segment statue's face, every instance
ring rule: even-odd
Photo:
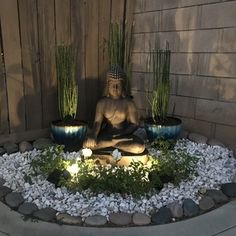
[[[122,96],[122,92],[123,88],[122,85],[122,81],[120,80],[113,79],[109,79],[108,82],[108,91],[111,98],[116,99],[120,98]]]

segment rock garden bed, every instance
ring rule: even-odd
[[[203,142],[201,136],[192,133],[189,137],[200,143],[193,142],[188,139],[179,140],[175,146],[175,149],[180,149],[190,155],[194,155],[198,160],[195,168],[196,172],[189,178],[180,182],[178,186],[171,183],[165,183],[163,187],[160,191],[153,191],[142,196],[135,197],[130,194],[110,193],[111,194],[101,193],[94,194],[89,189],[76,192],[70,192],[67,188],[62,186],[57,188],[42,175],[32,176],[32,169],[30,164],[33,158],[37,156],[41,151],[40,149],[53,145],[51,140],[44,139],[36,140],[32,146],[29,142],[24,142],[18,145],[6,144],[0,149],[1,154],[0,159],[0,199],[13,209],[27,216],[47,221],[69,224],[92,226],[124,226],[158,224],[165,224],[201,214],[227,202],[232,198],[236,197],[236,185],[235,181],[236,165],[236,160],[233,155],[233,152],[217,143],[209,145]],[[70,160],[82,157],[80,152],[74,152],[70,153],[65,153],[65,157]],[[150,147],[149,152],[151,155],[158,156],[161,151]],[[30,181],[27,176],[31,176]]]

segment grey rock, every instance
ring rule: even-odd
[[[19,149],[21,153],[22,153],[33,150],[33,146],[31,145],[32,144],[26,141],[22,141],[24,142],[19,143]]]
[[[90,216],[85,219],[85,224],[92,226],[101,226],[106,224],[107,222],[107,220],[105,216],[97,215],[93,215],[95,216]]]
[[[167,204],[167,208],[169,208],[171,212],[173,217],[175,218],[179,218],[183,217],[183,209],[182,205],[177,202],[174,202],[172,203],[168,205]]]
[[[33,147],[37,149],[44,149],[49,147],[53,145],[53,143],[51,139],[45,138],[41,138],[36,140],[35,140],[33,144]]]
[[[185,199],[183,202],[183,207],[184,215],[188,217],[191,217],[197,215],[199,212],[199,206],[191,199]]]
[[[130,224],[132,219],[131,216],[131,214],[125,213],[112,213],[111,215],[110,213],[109,220],[110,222],[116,225],[122,226]]]
[[[56,215],[56,210],[53,209],[49,207],[48,208],[44,208],[39,210],[35,212],[34,212],[33,216],[39,218],[40,220],[47,221],[51,221],[55,219]]]
[[[4,148],[0,147],[0,156],[1,156],[6,153],[6,150]]]
[[[3,186],[6,181],[2,178],[0,178],[0,186]]]
[[[187,139],[186,138],[188,137],[189,133],[189,131],[185,130],[181,130],[180,137],[181,138]]]
[[[222,184],[221,189],[223,193],[229,197],[236,197],[236,183],[224,183],[226,184]]]
[[[79,216],[72,216],[68,214],[62,213],[61,213],[57,215],[56,218],[59,222],[66,224],[75,225],[81,225],[82,223],[82,218]]]
[[[214,146],[218,146],[225,147],[225,145],[223,143],[216,139],[209,139],[207,143],[209,145]]]
[[[26,202],[19,206],[18,211],[19,212],[25,215],[32,215],[36,210],[37,212],[38,208],[36,204],[32,203],[30,203]]]
[[[11,192],[13,191],[9,188],[5,186],[1,186],[0,189],[0,199],[4,197]]]
[[[216,204],[223,203],[228,201],[228,197],[220,190],[210,189],[206,191],[206,196],[211,197],[214,201]]]
[[[18,145],[12,142],[6,142],[5,144],[4,142],[3,148],[6,150],[7,154],[11,154],[19,151]]]
[[[24,199],[20,193],[14,192],[12,192],[10,193],[5,196],[5,200],[8,206],[13,207],[11,208],[16,208],[24,202]]]
[[[214,200],[211,198],[207,196],[204,196],[199,202],[199,208],[204,211],[206,211],[212,209],[215,205]]]
[[[189,140],[190,140],[197,143],[206,144],[208,139],[208,138],[200,134],[194,133],[190,133],[188,136]]]
[[[170,209],[166,207],[162,207],[157,211],[159,212],[154,213],[151,217],[151,221],[154,223],[160,225],[158,224],[163,224],[170,223],[172,220],[172,215]]]
[[[147,225],[151,223],[151,219],[148,215],[141,213],[134,213],[133,216],[132,221],[133,219],[133,223],[136,225]]]

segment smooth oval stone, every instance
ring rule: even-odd
[[[131,216],[131,214],[125,213],[112,213],[111,215],[110,213],[109,220],[110,222],[116,225],[122,226],[130,224],[132,219]]]
[[[85,224],[92,226],[101,226],[106,224],[107,222],[107,220],[105,216],[99,215],[93,215],[95,216],[90,216],[85,219]]]
[[[171,212],[173,217],[175,218],[179,218],[183,217],[183,208],[181,204],[177,202],[174,202],[172,203],[168,205],[167,204],[167,208],[169,208]]]
[[[18,211],[19,212],[25,215],[30,215],[34,213],[34,212],[38,210],[38,208],[36,204],[32,203],[30,203],[26,202],[19,206]]]
[[[33,146],[31,145],[32,144],[26,141],[21,141],[23,142],[19,143],[19,149],[21,153],[22,153],[33,150]]]
[[[236,197],[236,183],[224,183],[226,184],[222,184],[221,189],[223,193],[229,197]]]
[[[184,215],[190,217],[197,215],[199,212],[199,206],[191,199],[185,199],[183,202],[183,207]]]
[[[80,224],[78,225],[82,224],[82,218],[79,216],[72,216],[68,214],[62,213],[61,213],[57,215],[56,218],[59,221],[66,224],[76,225]]]
[[[24,201],[24,199],[20,193],[12,192],[10,193],[5,196],[5,200],[8,206],[9,206],[13,208],[15,208],[21,205]]]
[[[216,204],[223,203],[228,201],[228,197],[220,190],[210,189],[206,191],[206,196],[208,196],[212,198]]]
[[[56,215],[56,210],[53,209],[49,207],[48,208],[44,208],[39,210],[35,212],[34,212],[33,216],[39,218],[40,220],[47,221],[51,221],[55,219]]]
[[[199,202],[199,207],[200,209],[205,211],[208,210],[209,210],[215,206],[214,200],[211,198],[206,196],[202,198]]]
[[[5,186],[0,186],[0,199],[4,197],[11,192],[13,191],[9,188]]]
[[[170,223],[172,220],[172,215],[170,209],[166,207],[161,207],[158,211],[151,216],[151,218],[152,222],[159,225],[159,224],[163,224]]]
[[[151,220],[149,216],[145,214],[141,213],[134,213],[133,215],[133,219],[132,219],[134,224],[137,225],[147,225],[151,223]]]

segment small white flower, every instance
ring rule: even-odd
[[[112,153],[112,157],[116,160],[122,159],[121,158],[122,154],[121,156],[121,152],[118,151],[118,149],[115,149]]]
[[[92,150],[87,148],[85,148],[81,150],[81,152],[82,156],[87,157],[88,157],[92,156]]]

